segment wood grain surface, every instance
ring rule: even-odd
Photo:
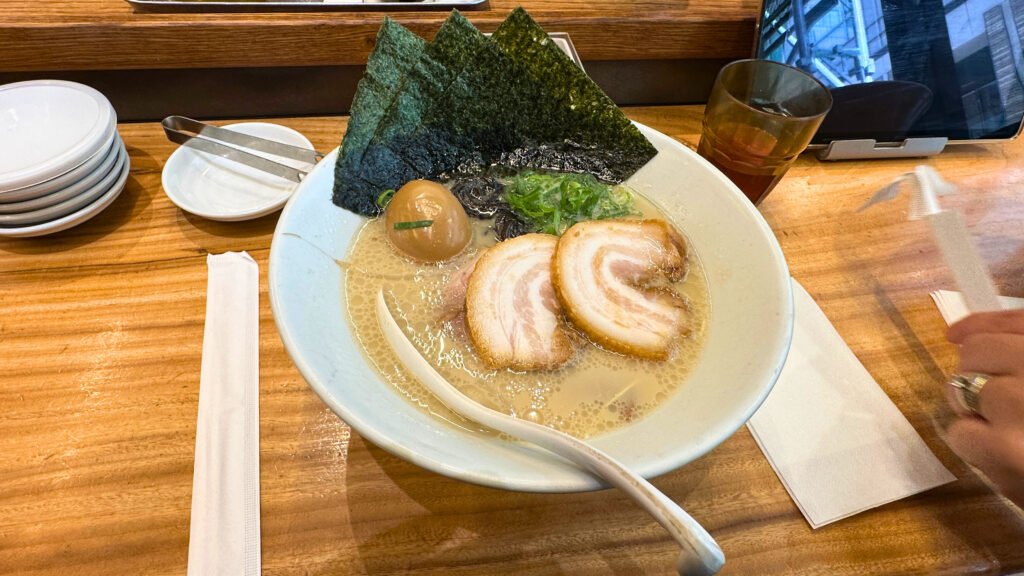
[[[185,574],[199,375],[204,316],[207,253],[246,249],[261,265],[260,399],[263,566],[267,575],[670,574],[677,548],[660,527],[617,491],[567,495],[522,494],[479,487],[429,473],[370,445],[328,409],[301,379],[278,338],[265,291],[268,252],[277,214],[243,223],[215,223],[185,214],[170,203],[161,190],[160,171],[172,149],[155,123],[120,126],[133,163],[127,189],[109,209],[77,228],[38,239],[0,239],[0,569],[3,575]],[[745,429],[693,464],[654,481],[711,531],[729,558],[723,574],[1004,574],[1024,569],[1024,520],[948,450],[937,434],[946,416],[940,384],[956,360],[928,291],[953,286],[923,222],[906,222],[904,203],[855,214],[855,209],[878,187],[911,168],[917,161],[822,163],[803,157],[762,206],[797,279],[806,287],[865,366],[959,481],[811,531]],[[957,147],[928,162],[967,190],[949,201],[962,208],[1002,293],[1024,297],[1024,142],[1003,145]],[[694,146],[699,128],[700,107],[629,109],[630,116]],[[278,120],[304,133],[322,151],[336,146],[346,125],[344,117]]]
[[[429,39],[447,15],[445,11],[193,14],[134,13],[126,0],[0,0],[0,72],[133,69],[301,66],[364,64],[382,19],[387,15]],[[484,31],[491,31],[518,5],[524,6],[547,30],[569,32],[581,57],[586,60],[634,60],[692,58],[742,58],[751,53],[758,0],[704,0],[700,2],[669,0],[644,0],[630,3],[612,0],[491,0],[487,10],[466,11],[467,17]]]

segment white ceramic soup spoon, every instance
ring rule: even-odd
[[[560,456],[587,470],[628,494],[673,536],[682,549],[677,565],[679,575],[709,575],[717,573],[725,563],[724,554],[710,534],[686,512],[646,480],[596,448],[569,435],[529,421],[518,419],[483,406],[462,393],[437,372],[408,339],[391,314],[382,291],[378,293],[376,308],[378,322],[385,337],[407,369],[448,407],[460,415],[497,431],[528,441]]]

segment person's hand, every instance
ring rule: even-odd
[[[959,456],[985,473],[1002,493],[1017,504],[1024,507],[1024,310],[974,314],[952,325],[947,332],[948,341],[959,345],[960,357],[958,368],[959,374],[980,373],[989,377],[979,394],[977,415],[962,406],[955,388],[948,386],[948,399],[960,417],[948,428],[946,441]]]

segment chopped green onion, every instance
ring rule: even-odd
[[[404,230],[422,228],[428,227],[433,224],[433,220],[421,220],[417,221],[406,221],[394,223],[393,228],[395,230]]]
[[[504,197],[513,211],[536,231],[559,235],[574,224],[581,221],[614,218],[637,214],[632,194],[626,186],[604,184],[590,174],[552,173],[525,171],[505,182]]]
[[[386,208],[395,194],[397,192],[393,189],[389,189],[384,191],[377,197],[376,202],[377,206],[382,209]]]

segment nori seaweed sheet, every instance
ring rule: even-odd
[[[435,177],[453,170],[462,164],[487,164],[524,141],[517,113],[536,100],[539,93],[533,84],[510,84],[507,79],[523,76],[492,42],[477,30],[458,12],[453,12],[448,21],[457,32],[457,41],[438,47],[434,60],[458,71],[444,88],[434,93],[434,97],[422,111],[418,127],[412,131],[396,131],[381,138],[381,143],[412,165],[421,176]],[[404,182],[399,178],[396,185]]]
[[[373,116],[372,137],[367,129],[357,133],[353,154],[344,155],[349,135],[339,157],[335,175],[334,201],[338,205],[366,216],[379,212],[374,202],[380,192],[418,178],[442,179],[457,174],[475,174],[493,164],[590,173],[609,182],[622,182],[649,160],[657,152],[604,93],[552,41],[523,9],[516,9],[490,40],[478,31],[459,13],[454,10],[431,42],[421,49],[416,57],[404,60],[406,67],[392,66],[389,71],[399,70],[396,90],[367,90],[366,96],[383,98],[375,107],[365,106]],[[401,36],[381,30],[371,63],[378,51],[390,51],[399,45],[394,40],[382,48],[381,37]],[[364,89],[361,81],[357,101]],[[380,58],[392,62],[393,55]],[[399,27],[388,20],[385,26]],[[353,119],[358,110],[353,104]]]
[[[537,135],[537,139],[555,149],[561,156],[586,155],[586,150],[591,150],[605,157],[600,160],[607,165],[607,170],[615,181],[625,180],[656,154],[656,149],[629,120],[612,100],[548,37],[546,32],[521,7],[515,9],[498,28],[493,35],[493,41],[509,58],[525,69],[531,80],[548,91],[546,103],[559,107],[572,118],[557,125],[557,134],[541,130]],[[563,148],[557,144],[564,139],[567,145]]]
[[[447,163],[449,158],[465,158],[471,142],[460,142],[446,130],[439,132],[426,128],[427,118],[434,116],[443,95],[457,79],[460,74],[471,65],[475,52],[490,43],[460,13],[452,12],[421,56],[408,71],[400,89],[380,123],[363,157],[361,172],[372,176],[380,186],[379,190],[398,187],[410,180],[434,173],[434,163]]]
[[[358,85],[351,108],[349,123],[341,147],[335,169],[335,184],[333,192],[333,200],[335,204],[360,214],[372,214],[377,212],[375,201],[380,189],[376,183],[366,179],[360,169],[365,151],[395,96],[407,72],[420,58],[427,43],[423,39],[386,17],[377,35],[375,48],[368,59],[366,70]]]

